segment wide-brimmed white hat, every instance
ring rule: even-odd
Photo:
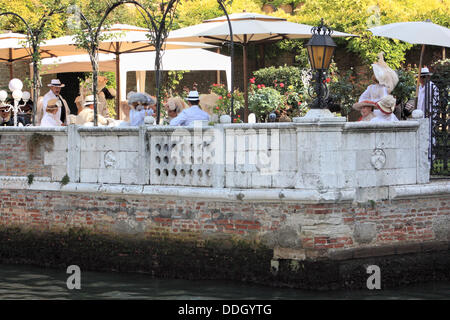
[[[94,104],[94,95],[90,95],[86,96],[85,100],[84,105],[85,106],[89,105]]]
[[[58,79],[52,79],[49,85],[48,83],[49,88],[50,87],[65,87],[65,84],[62,84],[60,80]]]
[[[199,95],[198,91],[190,91],[188,97],[187,96],[186,100],[191,101],[198,101],[199,99]]]
[[[391,95],[387,95],[378,101],[376,104],[379,110],[386,114],[390,114],[394,111],[396,104],[396,99]]]
[[[375,77],[380,84],[386,87],[389,94],[393,91],[399,81],[398,74],[385,63],[382,52],[378,54],[378,61],[372,65],[373,70]]]
[[[423,67],[421,70],[421,76],[430,76],[434,74],[432,73],[431,73],[427,67]]]

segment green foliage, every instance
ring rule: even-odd
[[[252,85],[251,91],[249,92],[248,105],[250,112],[254,112],[258,120],[264,123],[270,113],[278,110],[279,112],[285,108],[286,101],[286,97],[274,88],[270,87],[263,86],[258,88],[256,85]]]
[[[168,71],[167,73],[167,77],[165,77],[165,81],[163,81],[162,92],[162,96],[168,98],[174,96],[179,96],[182,94],[176,91],[177,88],[180,84],[184,77],[185,72],[186,73],[190,71]]]
[[[217,104],[213,110],[213,112],[219,116],[226,114],[230,115],[231,98],[231,94],[228,90],[224,84],[212,84],[210,88],[210,92],[217,94],[219,97]],[[233,109],[238,110],[244,106],[244,99],[243,94],[235,90],[233,93]],[[239,122],[240,114],[238,117],[235,122]]]
[[[27,177],[27,181],[28,185],[31,185],[32,184],[34,180],[34,176],[33,174],[29,174]]]
[[[448,92],[448,88],[450,85],[450,59],[444,59],[438,61],[431,65],[432,71],[433,71],[433,75],[431,77],[431,81],[442,91],[446,89],[447,89]]]
[[[296,64],[298,68],[309,68],[309,63],[307,50],[304,46],[304,40],[281,40],[283,41],[276,42],[275,45],[277,49],[275,53],[276,55],[279,54],[279,50],[290,52],[295,54],[295,58]]]
[[[329,89],[332,102],[338,105],[342,114],[346,115],[350,112],[353,105],[358,99],[360,94],[355,91],[354,81],[353,70],[349,70],[345,72],[341,72],[336,69],[332,75],[329,79],[330,79]]]
[[[399,81],[397,85],[392,92],[392,94],[396,99],[396,104],[406,103],[414,94],[416,90],[416,81],[415,72],[409,68],[401,69],[397,70],[398,78],[399,76]]]
[[[335,30],[356,34],[360,36],[343,40],[335,38],[336,43],[347,46],[349,50],[358,54],[365,63],[373,63],[376,59],[376,55],[381,51],[385,52],[385,60],[391,67],[398,68],[404,60],[405,52],[413,46],[409,44],[390,39],[373,36],[367,29],[375,26],[404,21],[422,21],[428,18],[434,22],[449,27],[450,21],[448,10],[450,4],[449,0],[431,0],[427,1],[413,0],[394,1],[390,0],[380,0],[375,3],[371,0],[309,0],[298,10],[292,19],[294,22],[317,25],[322,17],[326,24]]]
[[[67,185],[70,181],[70,179],[68,175],[67,174],[65,175],[64,176],[60,182],[61,186]]]
[[[285,66],[276,68],[272,66],[267,68],[260,69],[254,72],[253,72],[255,84],[263,84],[267,87],[273,87],[282,94],[284,94],[289,91],[300,91],[302,87],[301,76],[301,71],[298,67],[290,66]]]

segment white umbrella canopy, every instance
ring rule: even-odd
[[[116,81],[118,88],[120,85],[120,55],[126,53],[146,52],[155,51],[155,47],[149,40],[147,36],[148,29],[126,24],[114,24],[100,31],[100,36],[105,36],[104,40],[100,41],[98,49],[100,53],[108,53],[115,54],[116,58]],[[86,50],[76,47],[76,39],[74,35],[52,39],[47,41],[41,46],[41,50],[58,50],[64,53],[56,56],[86,54]],[[173,43],[165,42],[161,49],[163,50],[187,48],[213,48],[216,46],[200,43],[193,43],[179,42]],[[117,90],[116,111],[118,115],[121,98],[119,89]]]
[[[243,45],[243,68],[245,105],[244,120],[247,121],[248,115],[247,67],[247,48],[250,43],[259,43],[289,39],[304,39],[312,37],[312,26],[289,22],[285,19],[261,14],[244,12],[229,15],[230,22],[232,27],[233,37],[233,41]],[[204,23],[176,30],[169,33],[167,40],[172,42],[177,41],[204,42],[221,43],[230,41],[230,32],[227,17],[223,16],[213,19],[204,21]],[[349,37],[355,35],[336,31],[331,34],[332,37]]]
[[[417,22],[404,22],[394,23],[375,27],[368,29],[376,36],[386,37],[399,40],[413,44],[422,44],[421,55],[420,54],[418,77],[416,87],[416,101],[419,88],[419,80],[421,75],[422,63],[425,47],[425,45],[432,45],[446,47],[450,47],[450,29],[433,23],[427,19],[427,21]]]
[[[197,49],[184,49],[168,50],[162,54],[162,61],[161,70],[224,70],[226,73],[228,86],[230,86],[230,80],[231,62],[230,57],[202,49]],[[41,74],[50,74],[70,72],[92,72],[92,68],[88,54],[80,55],[41,59]],[[120,66],[121,74],[121,85],[120,89],[122,96],[126,96],[126,73],[130,71],[151,71],[155,70],[154,62],[156,53],[152,52],[126,53],[121,56]],[[99,53],[99,71],[115,72],[115,54],[105,54]]]
[[[404,22],[394,23],[375,27],[368,29],[376,36],[386,37],[399,40],[413,44],[435,45],[436,46],[450,47],[450,29],[433,23],[424,21],[426,22]]]
[[[303,39],[310,38],[312,34],[311,31],[312,26],[290,22],[285,19],[261,14],[244,12],[229,15],[232,27],[234,41],[242,43],[272,41],[287,39]],[[169,33],[168,41],[188,41],[192,42],[196,41],[209,42],[222,42],[230,40],[230,35],[227,18],[225,16],[204,21],[204,23],[175,30]],[[330,36],[335,37],[346,37],[354,35],[336,31]]]

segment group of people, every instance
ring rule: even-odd
[[[81,104],[81,109],[79,106],[77,114],[72,114],[65,99],[61,95],[61,90],[65,85],[58,79],[52,79],[48,86],[50,90],[43,97],[38,104],[37,117],[37,123],[41,126],[64,126],[69,124],[86,125],[93,125],[94,119],[94,95],[87,95],[82,100],[78,99],[77,104]],[[209,114],[201,109],[199,105],[199,96],[198,91],[191,91],[186,99],[187,103],[180,97],[173,97],[168,99],[164,106],[167,112],[167,116],[163,123],[174,126],[186,126],[197,120],[209,120]],[[153,117],[156,113],[156,98],[146,93],[134,92],[130,92],[127,96],[127,102],[130,108],[129,115],[129,121],[116,120],[97,113],[97,123],[101,126],[139,126],[145,123],[145,117]],[[0,109],[0,115],[3,115]]]
[[[396,100],[391,94],[399,80],[397,73],[388,66],[384,60],[382,52],[380,53],[377,62],[372,64],[374,84],[370,85],[359,98],[358,102],[353,105],[353,108],[362,114],[358,121],[384,122],[388,121],[392,122],[400,121],[394,113],[396,106]],[[65,85],[58,79],[52,79],[48,85],[50,89],[38,103],[38,109],[36,115],[37,126],[63,126],[73,123],[79,125],[93,125],[94,119],[94,95],[82,96],[80,91],[80,95],[76,100],[78,110],[74,112],[70,110],[66,101],[61,95],[61,90]],[[187,126],[198,120],[210,120],[210,115],[201,108],[199,95],[198,91],[190,91],[186,101],[180,97],[170,97],[164,105],[168,116],[162,122],[172,126]],[[146,93],[130,92],[127,96],[127,102],[130,109],[129,114],[129,121],[116,120],[104,115],[104,112],[97,112],[97,123],[101,126],[139,126],[145,123],[145,117],[153,117],[156,113],[156,98]],[[428,68],[422,68],[421,74],[417,108],[425,113],[425,78],[431,75]],[[0,111],[0,125],[12,125],[11,112],[7,112],[6,106],[1,106]],[[21,117],[19,122],[25,122]],[[27,109],[30,113],[32,108]]]
[[[362,94],[359,98],[358,102],[353,105],[353,108],[361,113],[361,117],[357,121],[384,122],[395,122],[399,120],[394,113],[396,106],[396,100],[391,94],[398,83],[399,79],[397,73],[385,63],[382,52],[378,56],[378,61],[372,65],[373,71],[373,79],[375,83],[369,86]],[[421,71],[420,83],[418,96],[417,109],[418,109],[425,113],[425,79],[431,75],[427,67],[423,67]],[[414,100],[410,100],[408,104],[410,111],[416,108]]]

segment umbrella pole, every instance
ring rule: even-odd
[[[243,50],[243,66],[244,86],[244,97],[245,101],[244,116],[244,122],[247,123],[248,121],[248,85],[247,64],[247,44],[248,46],[247,39],[247,35],[244,35]]]
[[[120,56],[117,52],[116,55],[116,98],[115,113],[116,111],[115,119],[120,119],[120,114],[119,116],[120,108],[121,97],[120,77]]]
[[[10,80],[13,79],[13,63],[12,54],[12,50],[10,47],[9,52],[9,64],[10,62],[9,66],[10,76]]]
[[[425,45],[422,45],[422,47],[419,62],[419,69],[417,81],[416,88],[416,90],[415,103],[417,109],[419,87],[421,74],[422,64],[423,56],[425,48]]]
[[[222,71],[218,70],[217,69],[216,76],[216,83],[219,84],[220,84],[221,81],[220,76],[220,72]],[[216,53],[220,54],[221,51],[220,48],[221,47],[217,48]]]

